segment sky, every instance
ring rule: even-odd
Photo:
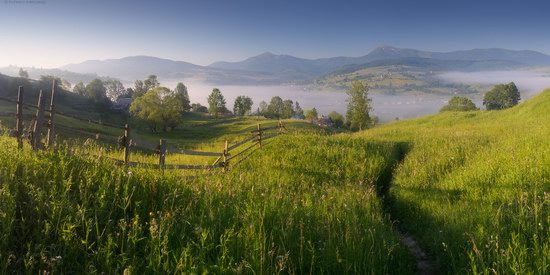
[[[147,55],[205,65],[218,61],[239,61],[266,51],[312,59],[337,56],[362,56],[381,44],[432,51],[447,51],[495,47],[519,50],[528,49],[550,54],[550,21],[547,14],[550,9],[550,1],[520,0],[514,1],[498,0],[400,0],[327,1],[299,0],[183,0],[178,1],[104,0],[0,0],[0,67],[11,65],[51,68],[92,59],[105,59],[139,55]]]

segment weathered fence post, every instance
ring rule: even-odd
[[[44,104],[45,98],[44,94],[42,90],[41,89],[39,93],[38,104],[38,108],[36,114],[36,118],[35,123],[33,128],[32,147],[35,151],[41,148],[41,132],[44,122],[44,114],[45,108]]]
[[[124,163],[127,164],[128,164],[129,160],[130,148],[130,128],[128,124],[125,124],[124,129]]]
[[[262,145],[262,134],[261,125],[259,122],[257,127],[258,133],[258,139],[259,147],[263,146]]]
[[[47,143],[47,148],[50,149],[53,141],[54,135],[54,125],[55,105],[55,104],[56,82],[57,81],[53,80],[51,97],[50,104],[50,110],[49,108],[50,115],[49,119],[47,136],[47,140],[46,145]]]
[[[228,171],[229,165],[228,160],[227,162],[228,150],[228,141],[226,140],[225,142],[223,154],[223,170],[224,172]]]
[[[159,146],[159,168],[162,169],[163,169],[165,164],[166,148],[166,140],[164,139],[160,139]]]
[[[18,89],[17,103],[16,112],[16,136],[18,144],[18,148],[21,149],[23,148],[23,142],[22,138],[23,132],[23,127],[22,123],[23,123],[22,117],[23,107],[23,98],[24,90],[23,86],[19,86]]]

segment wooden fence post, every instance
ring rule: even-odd
[[[166,148],[166,140],[164,139],[160,139],[159,148],[159,165],[160,169],[163,169],[165,164]]]
[[[44,104],[45,98],[44,94],[42,90],[41,89],[39,93],[38,104],[38,108],[36,114],[36,118],[35,123],[33,129],[33,133],[32,146],[35,151],[41,148],[41,131],[43,126],[44,120],[44,114],[45,108]]]
[[[262,134],[261,125],[259,122],[257,127],[258,133],[258,138],[259,146],[261,149],[262,143]]]
[[[129,160],[130,148],[130,128],[128,124],[125,124],[124,129],[124,163],[127,164],[128,164]]]
[[[55,104],[56,82],[57,81],[53,80],[51,97],[50,104],[50,110],[49,108],[50,115],[49,119],[47,136],[47,140],[46,145],[47,143],[47,148],[50,149],[53,141],[54,135],[54,125],[55,105]]]
[[[223,161],[224,165],[223,166],[223,170],[224,172],[228,171],[229,165],[228,160],[227,162],[228,150],[228,141],[226,140],[225,142],[223,154]]]
[[[24,90],[23,86],[19,86],[18,89],[17,103],[16,112],[16,136],[18,144],[18,148],[21,149],[23,148],[23,142],[22,138],[23,132],[23,127],[22,123],[23,123],[22,117],[23,109],[23,98]]]

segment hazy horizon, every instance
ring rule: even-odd
[[[163,1],[76,1],[60,0],[20,1],[11,0],[3,2],[0,12],[0,22],[4,27],[0,57],[0,67],[11,65],[26,67],[53,68],[89,60],[101,60],[128,56],[145,55],[205,65],[218,61],[239,61],[266,51],[311,59],[341,56],[363,56],[378,45],[385,44],[402,48],[410,48],[441,52],[479,48],[503,48],[515,50],[534,50],[550,55],[550,37],[546,34],[550,26],[545,13],[550,7],[550,3],[533,1],[506,3],[499,1],[462,1],[453,3],[437,1],[368,1],[321,2],[317,1],[262,1],[240,0],[236,1],[194,0],[177,2]]]

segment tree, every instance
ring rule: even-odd
[[[134,91],[132,88],[126,88],[125,92],[121,95],[120,94],[119,98],[132,98],[135,92]]]
[[[455,96],[450,99],[447,105],[443,106],[440,110],[440,112],[451,111],[467,111],[478,110],[478,109],[473,102],[469,99],[465,97],[459,96]]]
[[[86,85],[86,94],[85,94],[96,106],[99,110],[106,110],[109,106],[110,102],[106,94],[106,89],[103,82],[99,79],[95,79]]]
[[[283,103],[283,108],[281,118],[289,118],[293,116],[294,112],[294,104],[292,100],[284,100]]]
[[[314,121],[318,119],[318,114],[316,108],[313,108],[313,109],[305,111],[305,118],[313,123]]]
[[[82,81],[81,81],[73,87],[73,92],[82,96],[85,96],[86,94],[86,88]]]
[[[133,98],[136,98],[144,95],[147,91],[144,85],[143,81],[139,80],[136,80],[134,84],[134,91]]]
[[[278,96],[274,96],[276,97],[272,97],[267,109],[267,113],[266,117],[273,118],[281,118],[283,114],[284,104],[282,98]]]
[[[208,113],[208,108],[204,106],[199,103],[193,103],[191,106],[191,111],[194,112],[204,113]]]
[[[338,128],[343,126],[344,124],[344,116],[339,113],[335,111],[332,111],[332,112],[328,114],[328,116],[331,121],[334,125],[334,126]]]
[[[294,115],[295,115],[303,119],[304,117],[304,112],[300,105],[299,104],[297,100],[295,103],[294,111]]]
[[[126,90],[124,86],[119,80],[115,79],[110,79],[106,81],[105,82],[105,86],[107,91],[106,94],[109,99],[114,102],[115,101],[119,98],[121,98],[126,92]]]
[[[259,115],[266,116],[267,116],[268,110],[268,105],[265,101],[261,101],[259,105],[259,110],[258,108]]]
[[[180,101],[182,105],[182,112],[188,112],[191,108],[190,101],[187,88],[183,83],[179,82],[176,87],[175,89],[175,93],[176,99]]]
[[[140,97],[136,98],[130,107],[130,113],[140,120],[148,124],[150,131],[157,132],[157,126],[161,126],[165,132],[170,128],[173,130],[176,126],[180,124],[182,120],[182,108],[181,101],[175,100],[175,93],[164,87],[157,87],[150,90]]]
[[[488,110],[498,110],[512,107],[518,104],[520,100],[520,95],[519,91],[514,82],[511,82],[507,84],[501,84],[494,86],[492,90],[486,93],[483,100],[483,105],[485,105]]]
[[[371,105],[371,100],[368,96],[368,91],[369,89],[367,84],[360,81],[353,81],[351,84],[351,88],[347,92],[349,97],[347,101],[348,105],[346,116],[346,121],[349,126],[351,130],[359,130],[366,129],[371,124],[369,112],[372,110]]]
[[[29,75],[27,71],[22,68],[20,68],[19,71],[19,77],[27,79],[29,78]]]
[[[52,84],[54,80],[55,82],[55,88],[57,89],[61,88],[66,90],[70,90],[71,88],[71,84],[67,81],[58,77],[51,75],[42,75],[40,76],[39,85],[39,89],[46,91],[48,91],[52,89]]]
[[[250,97],[244,96],[239,96],[235,99],[233,111],[235,115],[239,116],[243,116],[249,113],[251,110],[253,103],[252,99]]]
[[[210,114],[215,115],[213,116],[218,119],[219,113],[225,112],[227,110],[225,105],[226,103],[225,99],[218,88],[214,88],[212,92],[208,97],[208,102],[209,106],[208,111],[209,109]]]
[[[152,89],[160,86],[160,82],[157,80],[157,76],[155,75],[149,75],[149,77],[143,81],[144,88],[146,92]]]

